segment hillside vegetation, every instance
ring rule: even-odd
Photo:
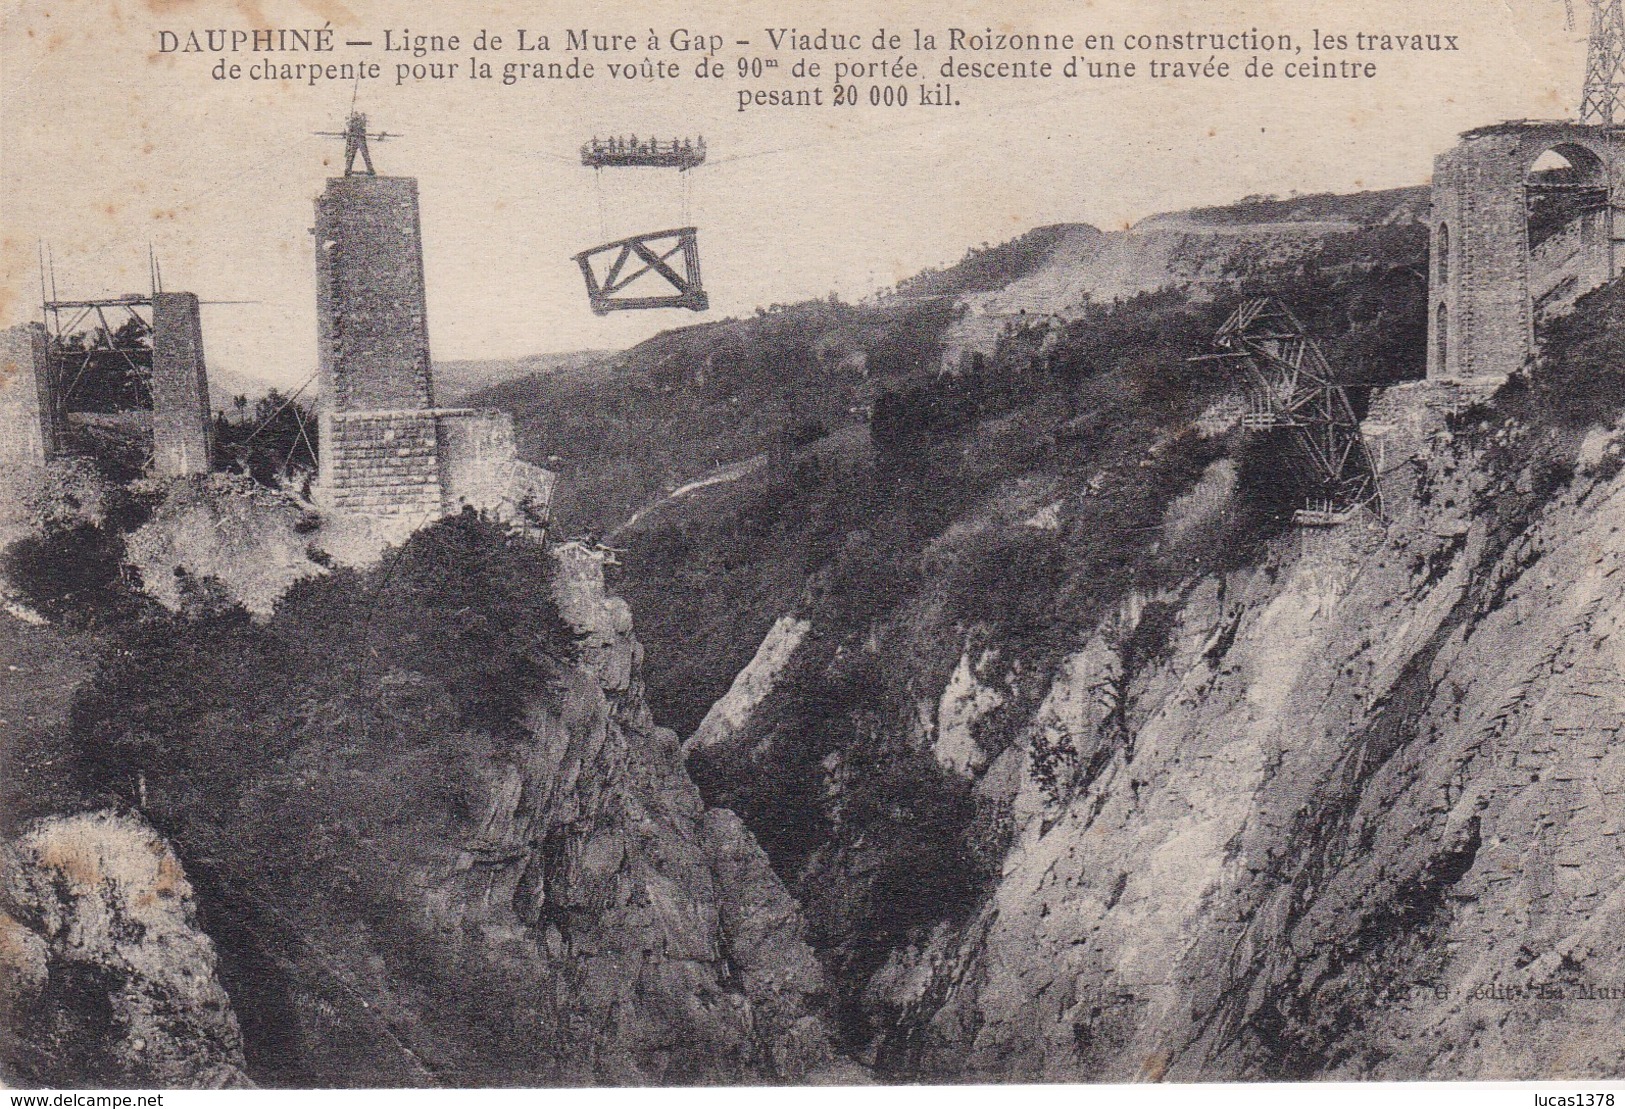
[[[1364,413],[1373,390],[1422,376],[1426,237],[1408,191],[1398,197],[1249,202],[1247,218],[1311,220],[1335,226],[1217,279],[1001,322],[995,344],[948,375],[922,369],[877,383],[865,451],[843,434],[787,451],[757,476],[675,504],[628,532],[623,581],[650,642],[649,695],[664,717],[692,730],[785,615],[803,631],[779,671],[753,677],[756,701],[690,752],[690,768],[711,801],[739,810],[806,909],[815,944],[835,980],[845,1045],[889,1078],[1413,1077],[1617,1073],[1621,1060],[1604,1011],[1578,1003],[1515,1011],[1476,1003],[1474,991],[1551,988],[1582,997],[1621,963],[1596,921],[1617,917],[1618,852],[1587,812],[1593,798],[1619,795],[1617,619],[1618,551],[1606,541],[1620,520],[1620,286],[1601,288],[1543,331],[1540,360],[1486,404],[1463,408],[1446,388],[1388,389],[1387,517],[1319,532],[1288,526],[1299,497],[1268,441],[1202,420],[1238,390],[1217,363],[1189,361],[1242,296],[1278,295],[1305,321]]]
[[[22,603],[50,613],[95,663],[57,668],[83,683],[18,705],[51,716],[10,743],[0,797],[7,841],[0,845],[0,972],[24,991],[0,1016],[0,1068],[52,1084],[188,1085],[222,1081],[282,1086],[659,1085],[799,1080],[841,1066],[821,1016],[826,985],[799,911],[736,815],[708,809],[683,767],[677,737],[655,724],[642,697],[641,654],[624,601],[604,594],[600,566],[577,544],[547,549],[469,511],[418,530],[360,571],[322,554],[320,573],[283,578],[248,611],[234,601],[232,557],[209,548],[205,565],[132,563],[124,529],[141,514],[107,512],[96,523],[57,521],[8,547],[5,570]],[[194,479],[169,493],[244,515],[243,530],[280,528],[297,509],[239,483]],[[163,574],[162,589],[142,589],[141,566]]]
[[[844,1071],[843,1053],[888,1080],[1488,1075],[1518,1041],[1594,1075],[1612,1057],[1605,1009],[1485,1014],[1457,1002],[1470,989],[1618,974],[1618,949],[1601,931],[1618,901],[1613,825],[1576,815],[1620,791],[1611,691],[1618,553],[1594,541],[1624,520],[1620,285],[1598,290],[1543,330],[1540,363],[1476,406],[1422,385],[1427,237],[1416,189],[1346,196],[1271,198],[1155,218],[1126,233],[1062,224],[984,248],[861,305],[825,299],[672,330],[621,354],[465,368],[464,384],[533,369],[469,399],[513,410],[525,456],[563,471],[554,537],[613,533],[619,568],[573,542],[546,553],[469,514],[424,529],[365,571],[316,562],[250,616],[218,578],[161,565],[164,589],[144,591],[127,536],[163,509],[153,486],[74,485],[74,511],[31,523],[0,564],[17,602],[53,621],[15,657],[81,687],[34,700],[0,788],[8,828],[53,858],[50,819],[160,845],[152,866],[185,869],[240,1031],[243,1074],[279,1085],[793,1082]],[[1387,516],[1318,531],[1291,527],[1303,497],[1271,439],[1237,425],[1241,385],[1210,352],[1213,333],[1245,297],[1284,300],[1320,344],[1359,412],[1388,429]],[[86,996],[137,996],[99,968],[90,979],[44,977],[40,1041],[0,1037],[0,1062],[71,1042],[88,1074],[140,1078],[95,1045],[135,1034],[114,1019],[65,1019]],[[0,887],[11,917],[45,920],[55,879],[40,879],[34,903]],[[1451,997],[1396,994],[1397,983],[1437,983]],[[41,659],[60,642],[75,654],[55,671]]]
[[[594,373],[535,374],[485,390],[469,402],[513,411],[524,457],[557,468],[562,476],[555,512],[565,531],[609,531],[656,495],[719,465],[740,461],[796,439],[814,438],[862,422],[869,406],[887,381],[934,370],[957,295],[1009,283],[1042,263],[1064,228],[1040,228],[1009,243],[970,251],[959,265],[906,280],[892,296],[854,306],[834,299],[759,309],[753,317],[705,323],[664,333],[599,366]]]
[[[1231,383],[1186,360],[1207,351],[1212,333],[1243,295],[1284,294],[1345,380],[1372,385],[1419,376],[1425,329],[1421,267],[1427,240],[1419,224],[1395,224],[1324,236],[1315,262],[1272,274],[1238,277],[1232,292],[1220,299],[1177,289],[1089,307],[1064,324],[1017,318],[981,368],[945,378],[936,373],[937,332],[949,313],[939,303],[906,311],[897,334],[870,354],[871,378],[860,383],[874,422],[854,429],[870,449],[853,449],[851,435],[831,436],[832,449],[790,451],[769,471],[668,515],[658,515],[627,537],[633,549],[622,587],[634,604],[651,651],[651,695],[657,710],[681,731],[690,729],[749,657],[775,616],[797,605],[805,585],[849,531],[893,527],[897,512],[926,521],[900,556],[908,563],[960,514],[1024,477],[1036,483],[1021,496],[1037,504],[1050,489],[1072,489],[1125,462],[1136,474],[1144,452],[1182,429]],[[697,389],[672,376],[660,387],[624,368],[627,390],[640,389],[671,437],[624,437],[622,469],[681,450],[705,450],[718,434],[738,443],[736,455],[763,448],[791,422],[801,428],[842,379],[774,359],[775,352],[815,344],[823,334],[812,323],[855,310],[811,304],[760,322],[760,365],[778,365],[772,386],[787,399],[779,407],[736,407],[715,423],[690,429],[685,416],[717,388],[732,391],[742,380],[736,373]],[[703,365],[710,329],[692,328],[653,340],[633,352],[649,367]],[[566,521],[595,518],[592,472],[563,510]],[[1201,445],[1189,456],[1174,450],[1160,463],[1199,474],[1212,447]],[[609,437],[622,432],[624,421],[589,407],[582,422]],[[894,507],[880,512],[872,502],[898,481]],[[829,524],[817,506],[840,506],[842,524]],[[555,407],[550,419],[567,422],[571,410]],[[709,601],[724,586],[730,605]],[[520,417],[527,436],[539,425]]]

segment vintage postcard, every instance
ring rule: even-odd
[[[1625,357],[1625,3],[1620,0],[810,0],[574,3],[570,0],[3,0],[0,56],[0,1079],[11,1088],[134,1090],[1074,1083],[1616,1082],[1625,1077]]]

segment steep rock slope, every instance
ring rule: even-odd
[[[103,812],[37,821],[4,848],[0,861],[0,994],[5,1000],[0,1040],[9,1076],[29,1084],[54,1082],[66,1071],[85,1083],[111,1087],[145,1086],[218,1088],[249,1085],[239,1028],[218,977],[214,945],[198,927],[193,893],[172,850],[140,819]]]
[[[638,647],[625,601],[605,596],[599,562],[578,546],[559,552],[561,610],[585,636],[582,666],[565,677],[558,708],[529,713],[530,743],[485,768],[484,803],[460,840],[429,845],[404,861],[402,882],[420,893],[434,932],[453,954],[496,965],[512,980],[529,980],[565,1028],[553,1076],[559,1080],[627,1083],[806,1078],[834,1061],[821,1022],[811,1009],[822,989],[822,971],[801,936],[800,914],[737,819],[722,809],[707,811],[682,768],[676,736],[653,723],[642,700]]]
[[[839,542],[893,530],[820,503],[860,496],[900,474],[932,470],[898,510],[923,539],[952,549],[993,485],[1028,484],[1033,502],[1013,523],[1034,519],[1034,531],[1066,536],[1079,514],[1072,495],[1098,484],[1123,426],[1142,449],[1199,417],[1178,405],[1206,368],[1187,366],[1241,295],[1282,294],[1322,345],[1338,372],[1363,383],[1395,381],[1420,373],[1426,330],[1426,227],[1414,218],[1425,189],[1251,203],[1149,219],[1135,230],[1109,233],[1075,225],[1044,228],[950,270],[905,282],[897,296],[860,309],[812,304],[729,325],[728,334],[692,328],[664,335],[628,353],[628,381],[642,381],[640,403],[663,414],[656,431],[616,438],[616,474],[664,454],[670,441],[711,443],[706,425],[683,414],[691,403],[725,401],[734,420],[786,430],[760,471],[616,531],[615,546],[630,548],[620,586],[640,609],[642,633],[652,652],[651,698],[663,720],[691,735],[777,620],[803,617]],[[547,411],[554,424],[580,419],[589,431],[621,404],[560,397]],[[692,471],[676,470],[668,486],[705,471],[716,458],[739,457],[728,448]],[[1132,280],[1112,277],[1107,255],[1133,264]],[[773,397],[746,388],[753,380],[773,383]],[[732,605],[711,601],[723,577]],[[872,324],[862,335],[847,327],[860,315]],[[972,357],[939,356],[959,342]],[[1057,291],[1022,299],[1045,282]],[[571,494],[593,501],[590,482]]]
[[[1290,537],[1258,567],[1192,581],[1173,598],[1164,660],[1132,670],[1107,629],[1065,661],[1021,744],[1002,753],[977,786],[1012,802],[1019,831],[994,891],[972,922],[896,957],[870,986],[870,1000],[892,1012],[895,1031],[881,1050],[898,1069],[971,1078],[1088,1079],[1291,1077],[1461,1078],[1604,1077],[1625,1072],[1619,1024],[1625,1004],[1625,882],[1618,817],[1625,788],[1625,665],[1619,620],[1625,612],[1625,495],[1616,440],[1593,436],[1591,465],[1564,487],[1561,467],[1520,452],[1520,431],[1481,425],[1477,443],[1436,432],[1390,483],[1391,524]],[[1414,387],[1399,414],[1427,409],[1426,387]]]
[[[745,816],[803,902],[839,995],[846,1042],[887,1078],[1017,1079],[1615,1077],[1625,1071],[1617,1029],[1625,1009],[1620,832],[1625,682],[1618,645],[1625,516],[1625,285],[1615,284],[1543,329],[1543,361],[1490,398],[1419,382],[1375,393],[1365,422],[1383,471],[1384,515],[1325,530],[1286,527],[1296,497],[1266,439],[1219,430],[1226,382],[1170,369],[1200,319],[1110,334],[1095,345],[1156,373],[1155,389],[1129,373],[1083,375],[1053,415],[942,381],[921,387],[903,414],[924,415],[901,461],[924,475],[895,496],[855,478],[821,501],[801,493],[819,474],[798,472],[755,509],[715,527],[766,545],[810,517],[835,551],[789,613],[810,625],[791,650],[770,635],[713,743],[690,750],[696,777]],[[988,376],[1018,374],[1021,332],[1006,338]],[[905,421],[876,417],[877,452]],[[1123,311],[1094,316],[1096,330],[1111,328]]]
[[[822,1017],[824,973],[805,941],[803,919],[751,835],[730,812],[707,808],[683,767],[676,735],[655,725],[643,698],[640,649],[626,602],[606,594],[598,557],[577,544],[545,552],[468,515],[420,532],[373,569],[328,571],[264,595],[255,620],[204,578],[181,614],[130,597],[141,618],[104,626],[107,647],[56,739],[25,751],[6,793],[43,817],[13,837],[4,890],[7,985],[46,1002],[49,1037],[84,1042],[73,1051],[35,1050],[26,1006],[8,1006],[7,1075],[60,1086],[96,1083],[111,1074],[168,1085],[441,1085],[731,1082],[862,1077],[834,1054]],[[202,485],[187,491],[194,502],[238,493]]]
[[[738,674],[725,695],[714,704],[684,745],[685,750],[702,749],[731,742],[776,685],[785,667],[797,650],[811,626],[810,622],[787,615],[776,621],[750,661]]]

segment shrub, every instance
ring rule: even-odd
[[[241,471],[268,488],[277,488],[300,472],[313,473],[317,467],[319,422],[312,406],[284,396],[274,389],[257,401],[251,416],[247,411],[245,398],[239,397],[238,419],[229,421],[222,412],[214,423],[216,468]]]
[[[110,489],[103,492],[98,512],[93,519],[66,513],[46,517],[42,529],[12,542],[0,555],[0,576],[15,590],[23,602],[51,620],[76,628],[107,625],[131,618],[145,606],[134,581],[123,565],[126,535],[146,518],[148,507],[120,490]]]
[[[241,609],[216,605],[187,617],[167,614],[121,626],[102,670],[74,706],[72,725],[80,755],[74,771],[86,793],[128,798],[137,773],[146,773],[155,796],[204,797],[216,813],[251,786],[260,770],[304,744],[333,745],[376,734],[406,748],[463,729],[510,740],[522,734],[525,711],[575,653],[574,636],[550,596],[552,563],[544,552],[468,514],[417,533],[371,573],[344,572],[298,584],[285,598],[268,624],[256,626]],[[184,826],[186,808],[177,804],[166,815]]]

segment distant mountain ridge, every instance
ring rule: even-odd
[[[505,382],[537,374],[578,375],[591,370],[614,356],[614,351],[588,350],[537,354],[507,359],[469,359],[436,361],[432,367],[437,399],[441,404],[460,404],[479,392]]]

